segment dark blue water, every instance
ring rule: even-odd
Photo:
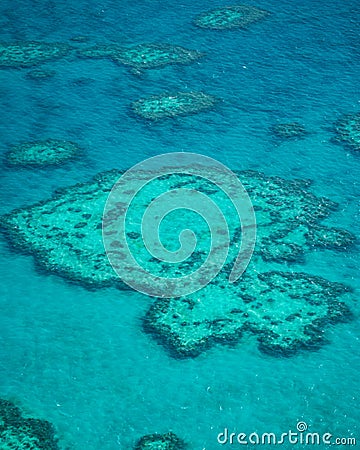
[[[269,17],[246,30],[216,31],[198,29],[190,23],[197,14],[225,4],[221,2],[130,1],[72,2],[2,1],[0,7],[1,41],[37,40],[68,43],[73,36],[87,35],[89,41],[78,46],[112,42],[127,46],[145,42],[172,43],[207,53],[204,58],[188,66],[170,66],[136,75],[108,60],[83,60],[70,57],[41,65],[57,72],[53,78],[32,81],[26,75],[29,69],[0,69],[1,127],[0,151],[5,154],[9,145],[51,137],[76,141],[87,151],[81,160],[56,169],[16,170],[1,166],[1,214],[49,197],[56,188],[82,182],[101,171],[115,167],[124,169],[147,157],[171,151],[192,151],[215,157],[232,169],[253,169],[288,178],[309,178],[314,180],[312,191],[337,201],[341,207],[326,223],[346,228],[359,236],[359,202],[360,156],[332,142],[332,125],[342,114],[360,111],[359,28],[360,10],[358,2],[302,2],[259,0],[255,5],[273,12]],[[316,352],[305,352],[285,360],[260,354],[252,337],[234,349],[217,347],[193,360],[175,361],[141,329],[141,321],[151,300],[136,293],[108,289],[92,292],[36,270],[31,257],[17,254],[1,239],[1,295],[0,398],[13,398],[31,414],[54,422],[64,443],[78,450],[130,449],[140,435],[172,429],[195,449],[216,450],[216,435],[225,427],[239,431],[271,431],[279,433],[294,429],[298,420],[306,421],[312,431],[327,432],[339,437],[356,436],[359,440],[359,304],[358,247],[349,252],[315,252],[307,257],[306,271],[354,287],[354,302],[349,305],[355,314],[354,322],[328,327],[326,335],[330,343]],[[129,114],[129,103],[143,96],[182,90],[201,90],[224,99],[216,110],[150,125]],[[310,132],[304,140],[277,142],[268,130],[274,123],[298,121]]]

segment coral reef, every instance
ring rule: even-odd
[[[20,410],[11,402],[0,398],[0,446],[1,450],[59,450],[58,442],[55,436],[55,430],[52,424],[47,421],[33,418],[24,418]]]
[[[195,25],[199,27],[204,28],[220,30],[236,28],[246,28],[252,23],[256,22],[264,18],[270,14],[268,11],[262,10],[253,6],[243,5],[235,5],[216,9],[206,12],[198,16],[195,20]]]
[[[185,450],[186,446],[184,442],[172,432],[169,432],[165,434],[157,434],[157,433],[144,436],[137,442],[135,446],[135,450]]]
[[[167,93],[138,100],[132,104],[132,110],[138,115],[146,119],[155,120],[183,115],[187,115],[196,113],[213,108],[216,103],[216,98],[201,92],[177,92],[175,93]]]
[[[79,50],[78,54],[83,57],[94,58],[109,58],[117,63],[132,67],[137,70],[162,67],[171,64],[187,64],[202,57],[203,53],[181,47],[168,44],[145,44],[147,43],[128,48],[120,47],[114,44],[104,45],[99,45],[86,49]]]
[[[48,139],[47,140],[24,143],[14,147],[6,154],[6,161],[9,166],[23,166],[36,167],[52,165],[57,165],[75,157],[79,154],[80,150],[79,146],[77,144],[62,140]]]
[[[51,78],[56,75],[56,71],[52,70],[40,69],[36,69],[38,70],[32,70],[27,73],[26,77],[34,80]]]
[[[18,68],[36,65],[50,60],[62,58],[71,51],[71,47],[64,43],[50,43],[31,41],[19,41],[21,42],[0,43],[0,67],[11,67]]]
[[[271,127],[271,132],[277,137],[283,139],[296,139],[305,137],[308,133],[302,124],[295,122],[290,123],[282,123],[275,125]]]
[[[354,151],[359,152],[360,150],[360,113],[356,113],[343,116],[341,119],[336,122],[335,126],[335,130],[336,136],[335,140],[340,143],[344,144]]]
[[[194,357],[217,342],[228,344],[237,343],[245,332],[257,335],[260,350],[277,356],[290,355],[301,348],[315,349],[323,343],[323,328],[326,324],[350,318],[350,311],[344,302],[338,300],[349,291],[345,286],[303,273],[269,272],[258,273],[253,263],[237,284],[229,284],[225,274],[199,293],[179,299],[160,299],[153,304],[143,321],[145,330],[154,334],[161,343],[166,345],[176,357]]]
[[[88,41],[89,41],[90,38],[88,36],[82,35],[77,35],[70,38],[71,41],[77,43],[84,43]]]
[[[228,259],[219,275],[200,292],[178,299],[162,299],[155,301],[144,321],[144,327],[170,348],[175,356],[194,356],[215,342],[236,343],[246,331],[257,335],[260,347],[263,351],[284,355],[290,354],[300,348],[316,348],[321,341],[321,330],[327,323],[343,320],[351,315],[345,303],[349,293],[347,287],[312,275],[287,271],[293,262],[302,263],[307,253],[315,248],[348,249],[354,241],[354,235],[344,230],[326,227],[320,223],[335,210],[338,205],[325,198],[317,197],[308,190],[310,182],[301,180],[288,181],[277,177],[269,177],[255,171],[244,171],[237,174],[253,202],[257,220],[257,242],[251,263],[244,275],[234,284],[229,283],[228,275],[236,257],[241,236],[241,227],[231,201],[218,187],[205,179],[185,174],[174,173],[152,180],[137,194],[127,212],[127,241],[137,261],[151,273],[167,277],[183,276],[196,270],[206,259],[210,239],[206,223],[192,212],[182,211],[162,221],[161,236],[164,247],[172,249],[178,232],[191,226],[199,237],[198,246],[189,258],[179,263],[168,264],[153,257],[144,248],[139,220],[150,201],[166,192],[185,187],[206,194],[225,211],[230,238]],[[34,255],[40,267],[89,287],[116,286],[122,289],[126,288],[111,267],[105,254],[102,237],[102,217],[108,194],[122,173],[115,170],[99,174],[92,181],[57,191],[52,199],[10,213],[2,217],[0,223],[13,246]],[[116,222],[117,211],[110,212]],[[103,228],[104,235],[110,232],[108,228]],[[116,252],[117,246],[115,241],[112,251]]]
[[[120,281],[108,262],[102,242],[102,215],[107,197],[112,187],[119,177],[121,172],[114,171],[100,174],[92,182],[78,185],[62,190],[57,191],[52,199],[42,202],[31,207],[18,210],[2,218],[1,222],[14,246],[33,253],[36,255],[38,263],[49,272],[60,274],[68,279],[82,282],[89,286],[102,286]]]

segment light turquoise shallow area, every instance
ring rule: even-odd
[[[119,3],[114,1],[40,4],[23,0],[14,5],[5,1],[0,5],[1,41],[38,40],[74,43],[70,38],[77,35],[89,36],[89,46],[98,43],[117,43],[130,46],[145,42],[168,42],[207,53],[205,58],[189,65],[163,67],[137,75],[109,60],[68,59],[45,63],[41,68],[55,70],[56,76],[30,80],[26,75],[30,69],[0,69],[1,153],[22,142],[52,138],[77,142],[86,151],[82,159],[54,169],[14,170],[1,161],[0,214],[49,198],[56,188],[86,181],[96,173],[113,168],[124,169],[150,156],[173,151],[192,151],[215,157],[232,169],[241,170],[253,169],[285,178],[312,178],[312,191],[338,202],[341,208],[325,223],[360,234],[359,201],[360,155],[332,142],[332,125],[342,114],[359,112],[359,71],[358,26],[360,12],[357,3],[301,2],[259,0],[255,6],[271,11],[273,15],[245,30],[217,31],[196,29],[190,22],[197,14],[223,5],[212,0],[205,3],[137,1]],[[100,450],[131,449],[136,439],[147,433],[173,431],[188,442],[191,449],[217,450],[216,437],[225,427],[238,432],[286,432],[302,420],[308,423],[310,431],[360,439],[359,386],[359,247],[347,252],[316,251],[306,256],[306,265],[296,264],[290,267],[354,287],[353,322],[327,327],[328,344],[315,352],[302,352],[292,358],[276,358],[260,354],[254,337],[244,338],[236,349],[217,346],[195,359],[179,360],[170,357],[140,326],[152,300],[135,292],[110,289],[91,291],[38,271],[31,257],[14,252],[1,236],[0,335],[0,397],[14,400],[32,416],[48,419],[57,427],[63,444],[78,450]],[[130,103],[144,96],[157,95],[164,91],[200,90],[224,99],[216,110],[151,125],[130,114]],[[272,124],[299,121],[310,132],[304,139],[279,142],[268,132]]]

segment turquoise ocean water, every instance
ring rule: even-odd
[[[0,151],[5,154],[9,145],[51,137],[76,141],[86,150],[82,159],[54,169],[13,170],[1,163],[1,214],[50,197],[56,188],[83,182],[102,170],[128,167],[148,157],[172,151],[191,151],[214,157],[232,169],[252,169],[287,178],[312,178],[312,192],[336,200],[341,206],[326,223],[345,228],[360,236],[359,201],[360,155],[332,142],[332,125],[342,114],[360,112],[359,3],[354,0],[343,2],[272,0],[258,0],[255,5],[270,11],[273,15],[246,30],[216,31],[198,29],[190,22],[201,12],[226,4],[222,0],[190,1],[88,1],[70,2],[3,0],[0,5],[0,30],[2,42],[28,40],[67,42],[77,34],[89,37],[85,45],[114,42],[127,46],[145,42],[170,43],[205,52],[207,56],[187,66],[169,66],[136,75],[109,60],[83,60],[70,57],[41,65],[57,72],[53,78],[32,80],[26,76],[29,69],[0,69],[1,138]],[[307,255],[306,267],[297,264],[294,268],[348,284],[354,288],[353,302],[349,305],[354,313],[353,322],[328,327],[326,333],[329,343],[316,352],[301,352],[292,358],[276,358],[259,353],[254,338],[243,339],[235,349],[217,346],[194,359],[176,360],[141,329],[141,321],[152,299],[137,293],[108,289],[91,291],[36,270],[32,257],[14,252],[1,236],[0,397],[16,400],[30,415],[54,422],[64,445],[77,450],[100,450],[131,449],[136,439],[145,434],[172,430],[197,450],[221,448],[215,437],[226,427],[237,432],[268,431],[279,433],[295,428],[298,421],[306,421],[311,431],[332,433],[336,437],[355,436],[360,443],[359,380],[360,359],[359,350],[359,247],[347,252],[317,251]],[[129,115],[129,104],[140,97],[177,90],[201,90],[224,99],[215,110],[183,118],[150,124]],[[310,132],[305,139],[279,142],[268,131],[274,123],[300,121]]]

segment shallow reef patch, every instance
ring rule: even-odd
[[[275,137],[282,139],[298,139],[306,137],[309,134],[306,129],[303,125],[297,122],[292,122],[288,123],[280,123],[272,126],[270,130]]]
[[[228,276],[236,258],[241,237],[241,225],[230,200],[216,185],[202,178],[186,174],[173,173],[151,181],[135,197],[127,214],[126,240],[137,261],[151,273],[164,277],[181,277],[196,270],[204,262],[209,246],[208,228],[202,219],[182,212],[162,222],[161,236],[164,247],[171,249],[178,240],[179,232],[190,226],[198,236],[198,245],[192,255],[184,261],[170,265],[153,257],[144,247],[139,218],[143,217],[145,206],[165,192],[185,188],[202,192],[223,208],[229,229],[230,242],[227,261],[218,275],[203,289],[187,297],[155,300],[144,320],[144,329],[152,334],[177,357],[194,356],[218,342],[231,345],[240,341],[245,332],[256,336],[261,350],[275,355],[290,355],[301,348],[314,349],[324,342],[323,331],[327,324],[338,322],[352,317],[347,302],[351,293],[348,287],[310,274],[293,272],[291,264],[305,263],[307,254],[315,249],[349,250],[356,239],[349,231],[325,226],[321,222],[337,209],[337,204],[328,199],[314,195],[309,189],[309,180],[287,180],[277,177],[270,177],[255,171],[243,171],[236,174],[250,196],[256,214],[257,228],[257,241],[251,262],[245,273],[236,283],[229,283]],[[112,268],[105,253],[102,233],[111,233],[111,227],[102,229],[102,218],[107,197],[123,172],[114,170],[98,174],[92,181],[57,191],[52,198],[31,206],[19,209],[1,217],[0,224],[13,247],[34,256],[39,267],[49,273],[57,274],[90,288],[113,286],[128,289]],[[126,206],[120,202],[113,211],[107,211],[109,224],[118,219],[118,209]],[[114,242],[109,252],[118,252],[118,244]]]
[[[251,24],[260,20],[268,16],[271,13],[253,6],[245,5],[234,5],[221,8],[214,9],[201,14],[195,20],[195,25],[201,28],[220,30],[238,28],[246,28]]]
[[[72,47],[65,43],[51,43],[32,41],[20,41],[16,42],[0,43],[0,67],[11,67],[16,68],[27,67],[43,63],[50,60],[59,59],[70,53]]]
[[[320,277],[316,277],[303,273],[291,273],[274,271],[258,273],[253,263],[237,284],[230,284],[224,274],[202,292],[178,299],[158,299],[151,307],[144,320],[144,329],[151,333],[177,357],[194,357],[217,343],[232,345],[240,341],[244,333],[251,333],[257,337],[259,348],[262,352],[277,356],[289,356],[301,349],[316,349],[324,342],[323,329],[327,324],[345,320],[351,317],[350,309],[340,299],[347,296],[349,289],[340,283],[332,283]]]
[[[187,49],[183,47],[169,44],[145,43],[126,48],[113,44],[98,45],[85,49],[78,50],[78,55],[87,58],[108,58],[117,63],[122,65],[129,66],[137,70],[159,68],[172,64],[188,64],[202,57],[203,53],[193,50]]]
[[[155,434],[146,435],[139,439],[134,448],[134,450],[185,450],[187,447],[184,441],[178,437],[175,433],[169,432],[165,434],[161,434],[153,433]]]
[[[51,165],[58,165],[76,157],[81,151],[80,147],[74,143],[68,141],[53,139],[44,140],[24,143],[13,147],[5,156],[6,161],[9,166],[40,167]]]
[[[32,418],[24,418],[20,409],[11,402],[4,399],[0,399],[0,446],[1,450],[59,450],[58,441],[56,437],[56,432],[52,424],[49,421]]]
[[[56,75],[56,71],[48,69],[35,69],[30,71],[26,74],[26,76],[27,78],[33,80],[39,80],[48,79],[53,77]]]
[[[145,119],[154,121],[172,117],[193,114],[206,110],[212,109],[218,100],[214,97],[202,92],[176,92],[174,93],[166,93],[138,100],[132,103],[132,109],[134,113]]]
[[[335,125],[335,141],[344,145],[348,147],[352,150],[356,152],[360,152],[360,113],[353,114],[349,114],[344,116],[337,121]]]

